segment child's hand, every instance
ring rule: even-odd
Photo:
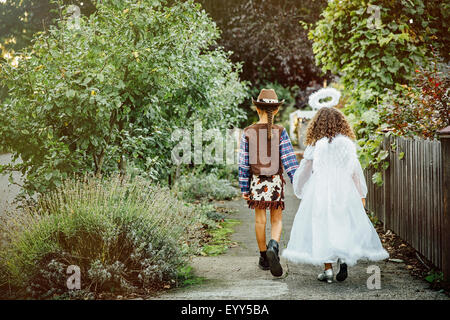
[[[243,199],[246,200],[251,200],[249,198],[249,194],[247,193],[243,193],[242,196]]]
[[[362,198],[362,202],[364,207],[365,207],[365,202],[366,204],[365,198]]]

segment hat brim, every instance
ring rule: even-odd
[[[268,102],[264,102],[258,101],[253,98],[252,97],[252,102],[255,106],[262,107],[276,107],[282,105],[285,101],[284,99],[278,102],[271,102],[273,103]]]

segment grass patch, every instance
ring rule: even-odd
[[[211,235],[211,240],[203,247],[202,252],[203,255],[214,256],[222,254],[226,252],[232,243],[230,236],[234,231],[233,227],[241,222],[235,219],[226,219],[219,223],[218,227],[213,229],[209,230],[209,234]]]
[[[206,279],[206,278],[197,276],[193,273],[193,269],[192,266],[187,265],[181,268],[180,269],[178,275],[178,280],[181,286],[185,287],[188,286],[198,285],[204,283]]]

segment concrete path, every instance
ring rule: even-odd
[[[313,299],[449,299],[445,294],[427,289],[428,285],[425,281],[414,279],[407,271],[404,264],[383,261],[375,263],[362,262],[353,267],[349,268],[349,277],[342,283],[336,282],[329,284],[320,282],[315,279],[322,268],[308,265],[299,265],[288,263],[282,259],[282,264],[285,274],[278,279],[271,276],[270,271],[262,271],[257,266],[259,253],[254,232],[254,222],[252,212],[245,205],[244,200],[224,202],[223,206],[235,209],[239,212],[228,216],[232,219],[239,219],[242,223],[235,227],[236,232],[232,236],[232,240],[238,242],[239,246],[229,249],[227,253],[214,257],[196,257],[191,261],[195,274],[206,279],[202,284],[179,289],[174,289],[153,299],[284,299],[288,300]],[[280,246],[285,249],[290,235],[290,231],[299,203],[293,194],[291,186],[289,182],[286,187],[286,207],[283,218],[284,230]],[[368,290],[367,285],[367,279],[371,276],[367,272],[367,267],[374,264],[380,267],[381,273],[381,289]],[[266,234],[270,235],[269,223]]]
[[[0,217],[7,208],[11,208],[12,203],[14,199],[20,191],[19,186],[15,185],[11,185],[8,180],[8,175],[0,175]],[[11,163],[11,154],[0,154],[0,165],[5,165]],[[19,184],[21,182],[20,178],[21,176],[20,172],[13,172],[13,176]]]

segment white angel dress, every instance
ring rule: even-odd
[[[337,135],[330,143],[327,137],[318,140],[314,146],[308,146],[304,153],[304,157],[294,175],[293,180],[293,186],[295,195],[302,200],[294,220],[289,241],[286,249],[282,252],[282,256],[291,262],[317,265],[336,262],[339,258],[344,260],[349,266],[355,265],[359,259],[375,261],[386,259],[389,255],[382,245],[378,235],[364,209],[361,199],[366,197],[367,188],[362,169],[357,157],[355,143],[349,138],[343,135]]]

